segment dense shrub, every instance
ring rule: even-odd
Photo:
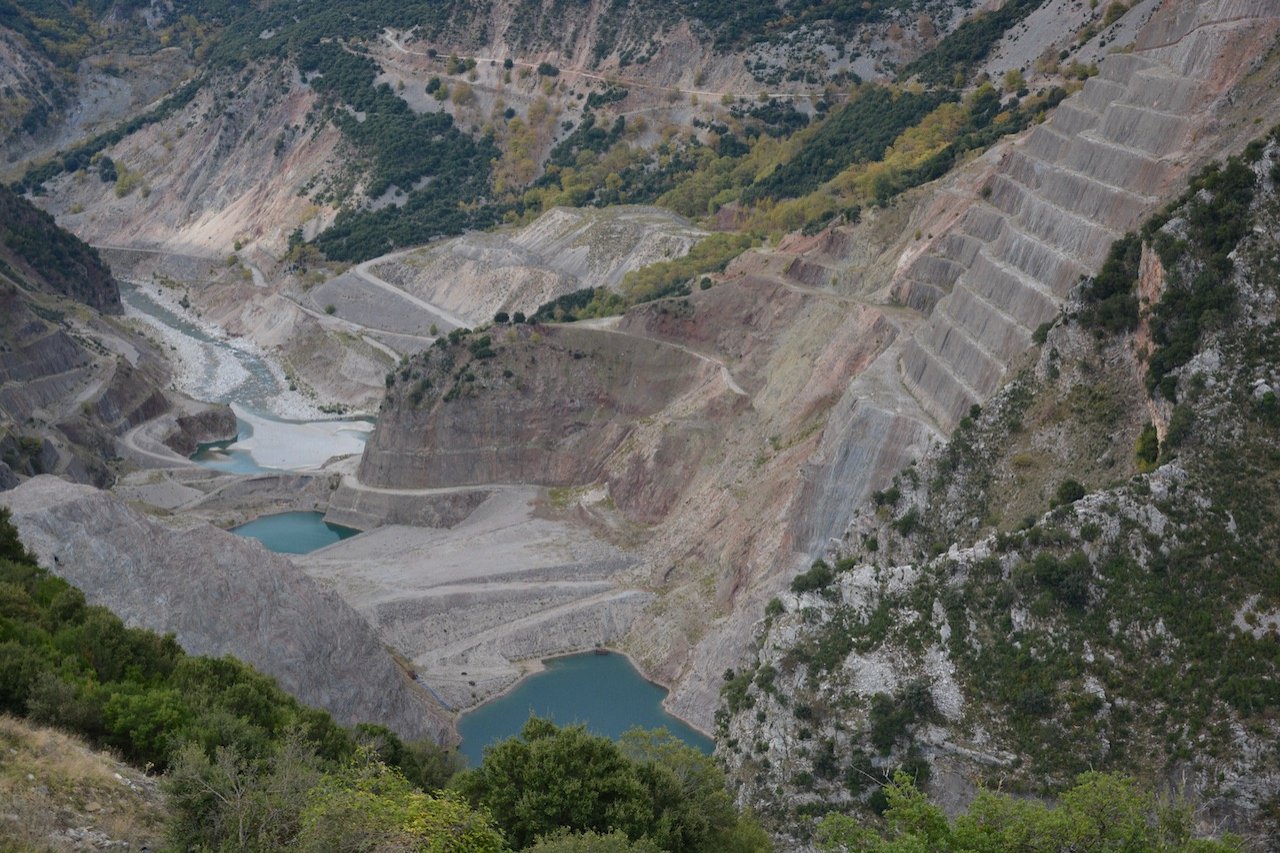
[[[562,831],[603,833],[620,832],[633,840],[648,839],[665,851],[752,851],[769,849],[767,838],[752,821],[737,814],[722,775],[712,760],[664,733],[630,732],[618,743],[588,734],[582,726],[557,727],[535,717],[525,724],[520,736],[487,749],[481,766],[458,775],[453,786],[475,806],[487,810],[512,844],[519,849],[534,844],[539,837]]]
[[[794,578],[791,584],[791,591],[798,594],[822,589],[828,586],[834,579],[834,574],[829,565],[821,560],[817,560],[812,565],[810,569]]]

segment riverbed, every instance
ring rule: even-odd
[[[174,386],[183,393],[201,401],[230,404],[238,419],[239,433],[235,440],[202,445],[193,459],[210,468],[242,474],[274,470],[308,470],[317,468],[333,457],[360,454],[374,425],[368,418],[340,419],[325,416],[316,403],[291,386],[289,379],[274,358],[249,340],[231,337],[186,309],[170,290],[154,284],[121,282],[121,290],[126,316],[139,321],[170,350],[174,368]]]

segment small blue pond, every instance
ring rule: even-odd
[[[230,532],[243,536],[258,539],[268,550],[289,554],[306,554],[355,535],[361,531],[324,522],[322,512],[287,512],[263,517],[234,528]]]
[[[460,750],[473,767],[482,760],[484,747],[517,734],[531,715],[549,718],[559,725],[582,723],[593,733],[614,738],[633,727],[664,728],[684,742],[708,754],[714,748],[711,740],[664,711],[661,705],[667,691],[643,678],[624,655],[589,653],[547,660],[545,670],[525,679],[512,691],[460,717],[458,728],[462,739]]]

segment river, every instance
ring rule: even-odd
[[[315,403],[294,388],[278,364],[250,341],[225,335],[220,330],[199,320],[179,305],[169,291],[154,285],[120,282],[126,316],[142,321],[170,349],[174,364],[174,384],[181,392],[202,401],[230,404],[238,419],[239,431],[235,440],[202,445],[192,459],[207,467],[239,473],[315,469],[334,456],[360,454],[373,424],[368,418],[338,419],[324,416]]]

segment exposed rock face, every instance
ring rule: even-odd
[[[0,188],[0,350],[0,455],[11,475],[58,473],[78,481],[105,484],[109,475],[105,464],[116,455],[115,438],[138,424],[167,412],[171,404],[162,390],[169,376],[162,356],[148,343],[109,315],[121,312],[118,284],[95,250],[55,225],[50,216]]]
[[[1200,833],[1240,832],[1248,850],[1275,850],[1280,764],[1276,648],[1280,597],[1274,588],[1280,496],[1275,484],[1280,434],[1276,257],[1280,202],[1272,171],[1280,150],[1275,131],[1230,166],[1197,179],[1197,192],[1143,229],[1143,253],[1132,252],[1124,273],[1136,327],[1094,319],[1088,294],[1072,299],[1032,359],[943,445],[895,477],[891,488],[859,507],[845,534],[824,554],[836,569],[781,592],[757,630],[757,653],[730,688],[717,742],[744,803],[769,804],[784,834],[806,836],[808,809],[863,811],[875,783],[901,764],[927,769],[929,796],[948,807],[963,807],[981,782],[1059,790],[1083,769],[1123,772],[1156,789],[1171,789],[1192,804]],[[1179,320],[1213,319],[1177,344],[1165,332],[1171,303]],[[1189,295],[1210,287],[1216,298],[1196,307]],[[1158,364],[1169,370],[1153,389],[1146,379]],[[1157,453],[1148,438],[1165,415]]]
[[[930,320],[903,350],[900,365],[904,383],[928,413],[946,431],[1001,384],[1011,361],[1028,348],[1033,330],[1056,315],[1063,295],[1085,274],[1097,269],[1112,241],[1144,219],[1180,186],[1191,166],[1222,147],[1223,140],[1206,133],[1237,83],[1271,44],[1280,25],[1274,5],[1261,0],[1223,0],[1219,2],[1166,2],[1140,34],[1133,52],[1108,56],[1080,93],[1062,104],[1049,120],[1003,152],[989,175],[982,176],[979,198],[941,193],[924,219],[924,228],[937,235],[921,250],[905,255],[892,292],[903,302],[930,314]]]
[[[652,207],[613,207],[609,208],[553,208],[529,226],[511,232],[475,233],[372,263],[370,271],[381,278],[476,325],[491,320],[497,311],[532,313],[543,303],[588,286],[615,289],[625,274],[658,261],[683,256],[705,233],[673,213]]]
[[[288,67],[253,75],[245,86],[225,80],[204,86],[189,106],[163,121],[152,124],[105,150],[114,162],[141,176],[146,189],[117,197],[113,185],[95,180],[76,182],[66,175],[51,183],[42,203],[68,228],[95,245],[160,248],[197,255],[222,255],[237,241],[254,242],[281,253],[293,228],[301,226],[313,232],[331,219],[332,211],[298,195],[297,190],[339,168],[335,151],[341,134],[329,125],[315,133],[303,132],[316,96]],[[187,127],[198,122],[199,130],[188,132]]]
[[[192,411],[174,417],[174,429],[165,440],[165,444],[181,456],[188,457],[194,454],[199,444],[227,439],[236,435],[237,425],[234,412],[227,406],[211,406],[194,406]]]
[[[692,358],[680,348],[638,337],[577,328],[516,326],[506,330],[490,329],[487,346],[504,351],[500,361],[475,356],[480,338],[473,337],[470,344],[431,349],[402,374],[367,445],[359,471],[360,481],[382,488],[417,488],[526,482],[552,486],[589,484],[601,476],[606,461],[622,444],[637,423],[683,397],[699,405],[708,385],[714,398],[727,394],[731,408],[735,397],[723,384],[721,373],[711,361]]]
[[[843,531],[850,510],[954,426],[967,411],[996,390],[1012,364],[1028,347],[1035,327],[1059,313],[1062,298],[1082,273],[1096,271],[1113,238],[1133,227],[1176,192],[1191,169],[1211,156],[1240,148],[1256,128],[1253,117],[1277,113],[1266,82],[1280,74],[1267,54],[1280,28],[1280,14],[1265,0],[1207,0],[1193,4],[1166,0],[1144,28],[1134,52],[1109,55],[1083,91],[1063,102],[1054,117],[1014,143],[996,149],[936,187],[933,199],[904,230],[918,227],[925,240],[899,243],[895,272],[883,294],[928,316],[928,321],[900,339],[852,381],[832,408],[818,450],[809,458],[803,493],[790,517],[796,558],[759,564],[724,626],[718,626],[688,658],[689,664],[669,702],[678,711],[704,721],[717,704],[720,672],[741,663],[741,651],[768,597]],[[806,255],[831,266],[831,280],[846,276],[874,287],[861,258],[838,263],[817,246]]]
[[[450,720],[392,661],[364,620],[334,594],[323,591],[288,560],[265,550],[259,543],[201,524],[180,530],[141,515],[111,495],[51,477],[38,477],[0,496],[0,502],[9,507],[23,539],[48,568],[82,589],[90,602],[107,606],[130,624],[175,634],[185,649],[194,654],[235,655],[277,679],[282,687],[306,703],[325,709],[344,725],[365,721],[385,724],[407,738],[430,737],[440,742],[449,738]]]

